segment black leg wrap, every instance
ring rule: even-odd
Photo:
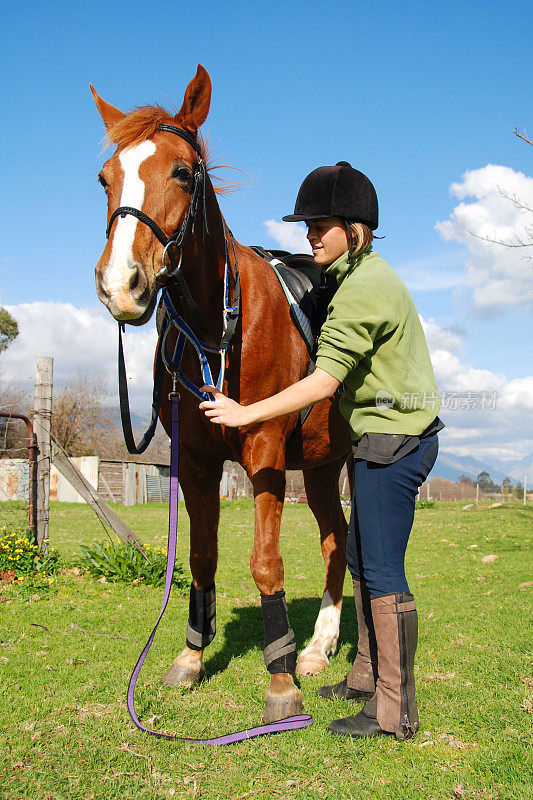
[[[216,630],[216,608],[215,585],[214,582],[209,588],[196,588],[191,583],[189,611],[189,616],[186,639],[186,643],[189,648],[195,650],[200,650],[210,644],[214,637]]]
[[[277,673],[294,673],[296,662],[296,646],[293,631],[289,623],[287,607],[284,590],[280,590],[272,595],[261,595],[261,602],[265,634],[264,657],[267,670],[272,674]]]

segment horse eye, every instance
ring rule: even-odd
[[[185,168],[181,167],[176,167],[172,172],[172,177],[175,178],[181,182],[187,183],[190,181],[191,175],[189,171]]]
[[[108,187],[108,184],[104,177],[102,173],[99,173],[98,176],[98,181],[104,189]]]

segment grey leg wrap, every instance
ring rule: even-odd
[[[261,595],[261,603],[263,616],[265,637],[264,654],[265,665],[269,673],[294,673],[296,662],[296,646],[293,632],[289,622],[284,590],[280,590],[271,595]]]
[[[210,644],[214,637],[216,630],[216,608],[215,585],[214,582],[209,588],[196,588],[191,583],[189,611],[189,617],[186,638],[186,643],[189,648],[195,650],[200,650]]]

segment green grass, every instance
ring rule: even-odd
[[[332,737],[324,730],[331,719],[354,712],[360,707],[318,699],[315,688],[343,677],[353,657],[354,610],[348,595],[348,579],[338,652],[322,676],[301,680],[305,709],[315,719],[312,728],[246,742],[229,748],[212,748],[162,741],[142,734],[130,723],[124,703],[129,675],[157,616],[163,591],[142,585],[102,584],[71,571],[58,576],[50,588],[33,593],[12,586],[2,590],[0,643],[0,798],[135,800],[139,798],[241,799],[254,798],[402,800],[406,798],[525,800],[533,795],[531,776],[531,676],[530,629],[531,588],[518,588],[531,579],[529,554],[533,509],[514,502],[493,510],[479,507],[462,513],[460,504],[444,503],[417,511],[408,554],[408,577],[419,608],[420,636],[416,669],[421,728],[416,739],[404,743],[388,738],[360,742]],[[268,677],[262,660],[262,621],[257,592],[247,565],[252,542],[253,512],[250,500],[223,504],[220,537],[220,565],[217,580],[217,637],[206,653],[207,680],[192,693],[164,688],[158,681],[184,643],[188,600],[175,592],[139,681],[137,705],[140,718],[159,729],[190,736],[208,737],[260,724]],[[300,648],[310,635],[322,592],[323,570],[315,524],[306,505],[288,505],[284,511],[282,539],[290,619]],[[105,538],[99,522],[85,505],[52,504],[50,542],[70,559],[79,544]],[[163,504],[116,509],[145,542],[165,546],[167,509]],[[187,565],[187,518],[180,506],[178,560]],[[482,563],[482,556],[498,555],[493,563]]]

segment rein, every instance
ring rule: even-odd
[[[177,538],[179,474],[179,395],[176,390],[178,381],[199,399],[211,397],[203,392],[181,371],[181,361],[186,341],[190,342],[198,355],[204,384],[215,385],[221,390],[223,386],[227,348],[235,331],[240,311],[240,283],[235,243],[230,231],[234,257],[235,283],[233,304],[229,299],[230,269],[226,234],[224,229],[225,255],[223,306],[223,333],[219,344],[215,344],[201,313],[191,294],[181,271],[182,245],[191,226],[193,231],[199,202],[202,202],[203,233],[208,232],[205,199],[206,171],[200,148],[195,139],[185,131],[175,126],[163,124],[157,129],[174,133],[184,139],[197,153],[199,160],[195,168],[193,189],[190,204],[180,228],[173,236],[167,237],[159,226],[140,210],[126,206],[117,208],[111,216],[106,233],[107,239],[114,220],[119,216],[133,215],[150,227],[156,237],[164,246],[161,269],[157,276],[165,275],[174,282],[199,331],[200,339],[178,314],[165,286],[161,298],[166,310],[165,324],[159,335],[155,363],[151,422],[139,445],[135,444],[132,430],[122,338],[123,325],[119,324],[119,340],[118,363],[120,408],[124,437],[128,451],[134,455],[144,452],[153,438],[157,424],[162,397],[163,371],[164,367],[172,375],[173,387],[169,397],[171,408],[171,454],[168,540],[164,595],[161,609],[154,627],[137,661],[130,679],[127,692],[127,708],[133,723],[142,731],[166,740],[187,742],[209,746],[233,744],[260,736],[304,728],[312,724],[312,717],[306,714],[290,717],[268,724],[210,739],[198,739],[168,734],[147,728],[138,718],[134,704],[134,693],[138,677],[168,603],[174,574]],[[206,352],[219,353],[221,362],[217,383],[214,383]],[[165,265],[165,257],[169,247],[173,252],[180,250],[177,266],[169,253],[172,269],[169,273]],[[167,339],[172,327],[177,328],[178,334],[172,355],[168,352]]]

